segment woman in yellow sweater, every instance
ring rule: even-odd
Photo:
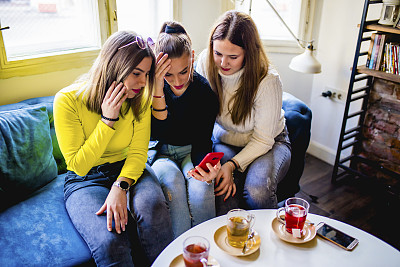
[[[87,244],[97,265],[102,266],[114,265],[133,266],[134,261],[141,266],[150,264],[173,238],[170,217],[163,193],[154,175],[146,165],[148,147],[150,135],[150,100],[155,72],[155,57],[149,46],[151,39],[146,42],[132,32],[121,31],[114,34],[106,41],[98,57],[88,74],[56,94],[54,105],[55,128],[60,147],[67,164],[68,171],[65,178],[64,194],[66,208],[75,227]],[[148,257],[142,259],[143,254]]]

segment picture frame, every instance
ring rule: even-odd
[[[398,29],[400,29],[400,13],[398,13],[397,17],[393,26],[394,27]]]

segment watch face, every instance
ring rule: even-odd
[[[124,181],[121,181],[120,183],[120,187],[125,190],[126,190],[130,187],[129,186],[128,182]]]

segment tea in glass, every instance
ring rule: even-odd
[[[183,246],[183,256],[184,262],[186,267],[200,267],[207,266],[210,245],[207,239],[199,236],[191,236],[193,237],[189,237],[184,241]]]
[[[276,216],[278,221],[285,225],[286,231],[292,235],[294,229],[299,230],[298,233],[301,233],[304,227],[309,208],[309,204],[306,200],[296,197],[288,198],[285,202],[285,207],[279,208],[277,211]],[[286,219],[282,220],[279,213],[284,210],[285,212],[285,218]],[[300,235],[302,234],[297,234]]]
[[[239,248],[243,248],[245,243],[248,238],[249,233],[251,228],[254,223],[254,217],[255,216],[244,210],[239,209],[235,209],[228,212],[227,227],[227,239],[229,244],[233,247]]]

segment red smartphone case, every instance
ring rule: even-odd
[[[199,164],[198,166],[202,168],[204,171],[209,172],[209,170],[206,164],[206,163],[210,163],[213,166],[215,166],[220,160],[223,157],[224,153],[222,152],[210,152],[212,153],[208,153]],[[198,172],[197,170],[194,171]]]

